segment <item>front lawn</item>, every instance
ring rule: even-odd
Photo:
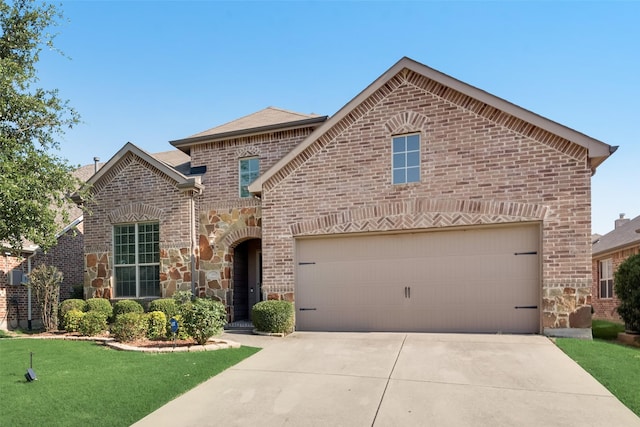
[[[91,342],[11,338],[0,340],[0,389],[2,393],[2,410],[0,414],[0,426],[40,425],[53,426],[128,426],[185,392],[260,350],[250,347],[202,352],[184,352],[159,354],[117,351]],[[33,368],[38,380],[28,383],[24,376],[29,366],[29,353],[33,351]]]
[[[567,338],[558,338],[555,343],[567,354],[604,386],[624,404],[633,411],[636,415],[640,416],[640,394],[639,390],[640,378],[640,349],[621,345],[616,343],[598,339],[592,341]],[[598,336],[595,327],[593,336]]]

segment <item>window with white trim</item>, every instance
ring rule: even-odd
[[[245,158],[239,160],[239,190],[241,198],[246,198],[251,197],[251,193],[249,192],[247,187],[259,176],[259,157],[253,157],[251,158]]]
[[[612,259],[599,260],[599,273],[600,295],[599,295],[601,299],[609,299],[613,298],[613,268]]]
[[[159,223],[139,223],[118,225],[114,226],[114,264],[115,296],[120,298],[129,297],[161,297],[159,275]]]
[[[392,142],[392,184],[403,184],[415,182],[420,182],[420,134],[411,134],[393,137]]]

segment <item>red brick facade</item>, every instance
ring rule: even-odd
[[[586,149],[507,114],[484,105],[415,73],[400,72],[327,131],[263,185],[263,219],[264,284],[268,292],[284,295],[295,291],[294,274],[294,237],[304,235],[437,227],[506,222],[537,221],[541,223],[543,256],[541,294],[544,328],[587,327],[585,312],[590,311],[591,280],[590,269],[590,182],[591,170]],[[417,132],[421,137],[421,183],[391,185],[391,139],[393,134]]]
[[[262,293],[264,298],[295,300],[295,238],[304,236],[425,229],[524,222],[540,224],[541,237],[540,329],[589,328],[591,306],[590,179],[594,167],[610,154],[606,150],[592,165],[592,143],[601,153],[606,145],[600,142],[576,143],[560,125],[539,124],[546,119],[531,117],[528,121],[512,112],[519,107],[497,108],[406,67],[377,85],[372,85],[316,132],[323,118],[300,119],[300,125],[286,127],[285,123],[241,130],[224,124],[225,133],[208,132],[172,143],[190,155],[191,168],[201,175],[203,189],[200,195],[183,191],[187,177],[172,175],[159,164],[133,148],[114,157],[94,183],[95,200],[85,221],[85,296],[118,297],[113,290],[113,225],[145,221],[160,222],[160,280],[162,296],[194,286],[198,295],[214,297],[228,305],[230,321],[234,319],[234,249],[247,240],[262,239]],[[420,134],[420,182],[393,186],[391,175],[391,137],[409,133]],[[261,175],[259,197],[241,198],[239,194],[239,159],[259,157]]]
[[[600,284],[599,275],[600,261],[611,259],[614,273],[622,262],[630,256],[640,253],[640,243],[634,247],[627,248],[606,254],[602,254],[594,257],[592,263],[592,278],[593,282],[592,289],[592,295],[593,317],[597,319],[609,320],[617,322],[623,322],[617,313],[616,309],[619,303],[614,291],[613,298],[600,298]]]
[[[63,281],[60,287],[60,300],[69,299],[75,286],[83,284],[83,254],[84,244],[83,224],[81,221],[78,225],[59,237],[57,245],[46,253],[38,251],[34,254],[26,254],[20,258],[8,256],[0,257],[0,329],[28,328],[28,295],[27,288],[21,285],[9,287],[8,272],[15,269],[22,270],[24,274],[29,272],[29,265],[33,268],[43,264],[56,266],[63,274]],[[36,301],[32,299],[32,327],[39,327],[39,314]],[[26,258],[30,256],[30,261]]]
[[[191,198],[176,187],[176,183],[155,167],[144,159],[132,153],[126,153],[94,186],[94,200],[88,207],[92,214],[85,216],[85,228],[86,232],[84,252],[85,260],[84,293],[86,298],[97,297],[118,297],[112,286],[113,254],[113,225],[141,222],[158,222],[160,233],[160,283],[162,295],[171,294],[177,289],[191,290],[191,240],[189,222],[191,215]]]

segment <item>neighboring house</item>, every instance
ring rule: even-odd
[[[616,311],[619,301],[615,295],[614,284],[614,275],[621,263],[630,256],[640,253],[640,215],[633,219],[624,218],[624,214],[620,214],[620,218],[616,220],[614,230],[602,236],[592,244],[592,274],[593,278],[592,295],[593,317],[621,322],[620,318]]]
[[[18,284],[10,285],[9,275],[14,271],[19,271],[25,276],[34,268],[42,264],[56,266],[63,274],[63,281],[60,287],[60,300],[71,298],[74,286],[82,285],[84,273],[83,252],[84,248],[83,235],[83,210],[71,205],[68,210],[69,223],[61,226],[62,228],[56,236],[58,243],[47,252],[43,253],[39,246],[27,241],[23,242],[23,250],[20,257],[12,256],[8,250],[3,251],[0,266],[0,329],[26,328],[31,324],[30,320],[38,319],[39,314],[35,298],[32,294],[31,313],[31,319],[29,315],[29,295],[26,287]],[[73,172],[74,176],[85,181],[93,174],[96,165],[92,164],[78,168]],[[14,280],[19,277],[14,275]],[[40,326],[32,324],[33,327]]]
[[[92,179],[94,202],[88,206],[93,214],[85,217],[85,294],[107,293],[116,298],[155,298],[190,289],[199,295],[214,297],[227,305],[229,321],[249,319],[251,306],[264,298],[295,301],[297,330],[310,330],[546,333],[552,335],[590,333],[591,305],[590,176],[616,148],[551,121],[404,57],[332,117],[294,113],[272,107],[170,144],[190,157],[179,169],[131,144],[125,145]]]

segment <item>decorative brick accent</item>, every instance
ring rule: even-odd
[[[428,121],[427,117],[418,112],[410,111],[400,113],[390,119],[385,123],[385,127],[390,135],[408,133],[426,130],[427,121]]]
[[[472,200],[417,199],[408,201],[376,205],[367,208],[355,209],[328,216],[320,217],[310,221],[291,225],[291,234],[296,236],[361,232],[434,228],[465,225],[473,225],[506,223],[543,220],[547,210],[545,206],[539,206],[522,203],[491,202]]]
[[[163,218],[163,210],[154,206],[147,205],[140,203],[132,203],[127,205],[119,207],[110,212],[108,216],[109,219],[112,224],[127,223],[156,220]]]

